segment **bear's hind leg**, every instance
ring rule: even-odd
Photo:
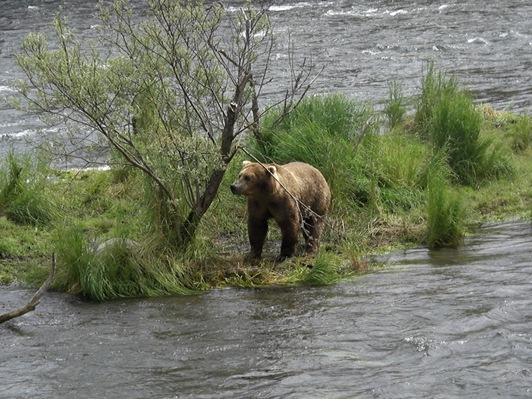
[[[304,219],[302,227],[302,231],[305,242],[305,250],[304,248],[305,253],[316,253],[319,248],[319,233],[317,230],[318,225],[316,223],[316,217],[311,216]]]

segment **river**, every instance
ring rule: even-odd
[[[510,109],[516,112],[531,112],[532,105],[532,2],[525,0],[514,0],[487,2],[475,0],[455,1],[412,0],[408,1],[380,0],[369,1],[351,0],[310,0],[306,1],[278,0],[269,8],[279,45],[272,59],[271,72],[274,84],[264,93],[267,98],[275,98],[286,77],[287,49],[290,37],[297,54],[310,58],[325,70],[314,85],[313,93],[341,93],[358,100],[378,104],[388,97],[388,81],[394,79],[402,85],[405,97],[419,95],[423,65],[428,60],[434,60],[439,67],[457,76],[462,84],[472,91],[479,102],[489,103],[497,109]],[[51,22],[59,6],[63,7],[72,27],[76,28],[83,39],[91,35],[97,22],[92,16],[97,0],[2,0],[0,16],[0,156],[10,148],[23,152],[56,130],[40,130],[41,124],[34,117],[17,112],[3,101],[14,93],[14,82],[24,77],[15,60],[15,54],[20,51],[22,39],[32,31],[52,35]],[[245,1],[228,0],[223,2],[229,12],[235,12]]]
[[[380,259],[386,266],[342,283],[321,288],[293,287],[215,290],[196,296],[120,300],[104,303],[92,303],[57,293],[47,293],[36,311],[0,325],[0,399],[55,398],[151,398],[229,398],[390,398],[532,398],[532,226],[529,221],[486,225],[458,249],[433,250],[419,249],[396,252]],[[0,287],[0,313],[21,305],[33,292],[15,287]]]

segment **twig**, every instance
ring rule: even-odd
[[[56,267],[56,255],[57,254],[53,253],[52,260],[52,268],[50,273],[47,279],[33,296],[27,304],[20,308],[10,312],[0,315],[0,324],[4,322],[20,316],[34,310],[39,303],[42,296],[47,290],[51,284],[54,278]]]

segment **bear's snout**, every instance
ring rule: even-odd
[[[237,194],[237,188],[235,184],[232,184],[230,187],[230,189],[232,193],[233,194]]]

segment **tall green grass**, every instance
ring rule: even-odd
[[[340,94],[330,96],[318,96],[307,98],[287,117],[279,124],[271,128],[272,122],[278,119],[280,110],[276,109],[267,114],[263,125],[262,140],[251,139],[248,148],[261,161],[283,164],[295,161],[302,161],[313,165],[323,173],[332,189],[337,203],[348,204],[359,191],[368,191],[365,182],[357,178],[362,172],[363,168],[355,154],[361,141],[373,134],[377,126],[371,123],[374,116],[374,109],[366,104],[357,103]]]
[[[441,98],[460,92],[460,88],[457,79],[453,76],[449,76],[442,71],[436,68],[433,62],[429,62],[424,66],[421,93],[416,103],[415,121],[417,130],[421,137],[426,138],[430,136],[430,127],[434,111],[438,105]]]
[[[423,203],[422,189],[425,181],[428,153],[425,146],[416,139],[400,134],[380,135],[380,128],[375,110],[366,104],[357,102],[340,95],[333,95],[322,97],[318,96],[305,99],[300,106],[274,129],[265,129],[262,141],[254,141],[249,145],[260,160],[277,162],[281,164],[296,161],[306,162],[318,168],[324,175],[332,190],[336,209],[349,209],[353,207],[368,207],[378,212],[384,207],[388,210],[400,209],[408,209]],[[276,119],[277,115],[275,111],[265,119]]]
[[[465,90],[461,88],[455,78],[435,69],[433,64],[429,64],[422,86],[422,92],[418,105],[415,117],[417,128],[420,136],[429,140],[437,151],[444,149],[447,154],[447,160],[459,182],[466,185],[475,186],[481,183],[485,179],[511,173],[513,169],[507,152],[502,148],[495,146],[491,138],[481,134],[482,116],[475,106],[471,95]]]
[[[398,81],[394,80],[389,80],[388,85],[389,97],[385,103],[384,112],[388,119],[389,124],[391,130],[403,122],[406,111],[406,107],[405,105],[406,101],[403,95],[402,86]]]
[[[44,166],[32,161],[29,155],[19,157],[15,156],[13,152],[9,152],[5,160],[0,166],[0,215],[4,215],[9,219],[15,223],[36,225],[45,225],[51,222],[56,215],[56,208],[50,197],[46,192],[45,187],[47,183],[47,176],[44,170]]]
[[[454,247],[459,245],[463,240],[465,228],[464,223],[465,211],[464,204],[459,193],[451,185],[449,181],[448,175],[445,171],[445,167],[435,167],[429,172],[427,183],[427,239],[429,248],[448,247]]]
[[[116,239],[108,242],[103,248],[99,248],[85,237],[83,226],[73,225],[69,227],[58,229],[56,240],[57,261],[58,267],[54,287],[72,294],[100,301],[121,297],[131,297],[156,296],[174,294],[183,294],[192,292],[190,280],[186,268],[177,262],[177,258],[166,256],[155,256],[150,252],[143,252],[142,247],[125,239]]]

